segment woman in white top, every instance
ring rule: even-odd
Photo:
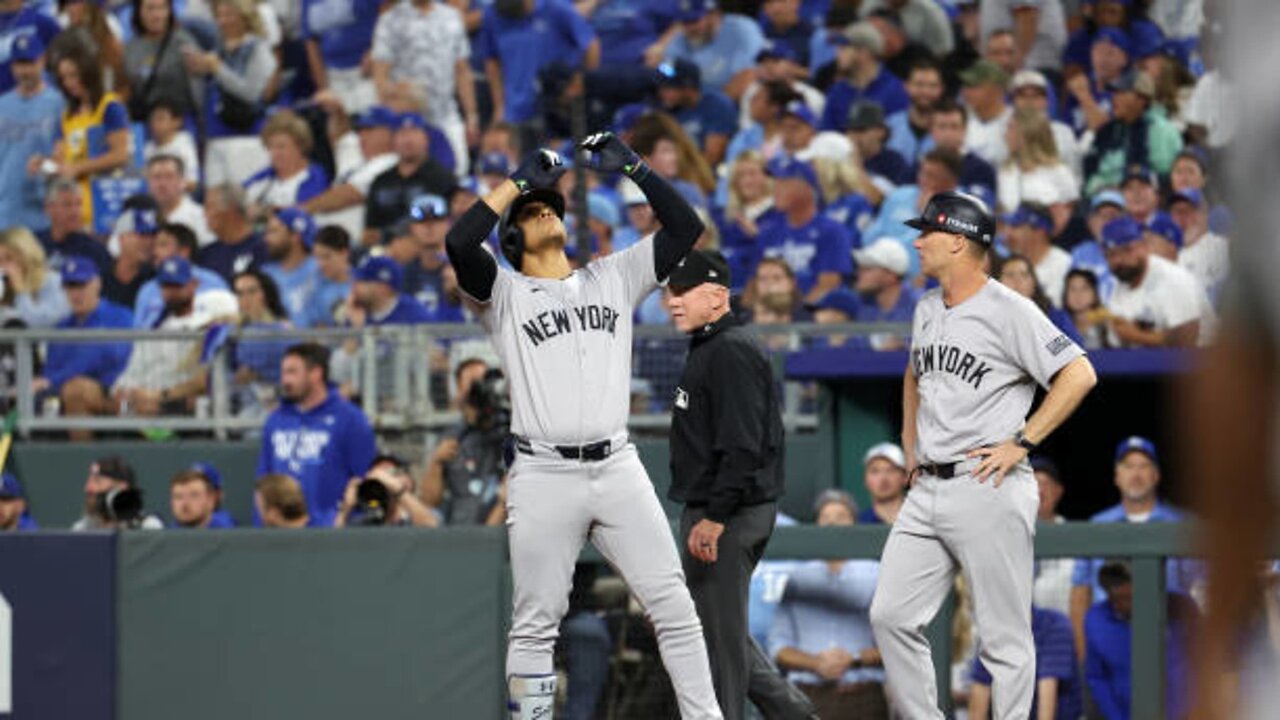
[[[1021,203],[1029,201],[1045,205],[1053,209],[1057,221],[1057,209],[1079,198],[1079,186],[1069,167],[1061,160],[1050,123],[1047,117],[1031,108],[1023,108],[1016,111],[1007,125],[1005,139],[1009,152],[1008,159],[1000,167],[997,178],[997,192],[999,205],[1007,211],[1014,211]]]

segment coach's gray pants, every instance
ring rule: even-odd
[[[751,576],[763,554],[776,520],[777,504],[770,502],[738,509],[729,519],[719,540],[717,562],[709,564],[690,556],[687,543],[690,529],[706,516],[702,508],[685,508],[681,518],[680,547],[686,577],[703,627],[710,658],[713,682],[725,720],[743,720],[748,696],[767,720],[806,720],[814,714],[813,705],[803,693],[785,680],[750,636],[747,610]]]
[[[898,714],[911,720],[941,719],[930,647],[924,633],[951,587],[957,568],[964,573],[971,592],[979,656],[993,676],[992,705],[995,720],[1022,720],[1030,715],[1035,683],[1035,652],[1030,620],[1033,578],[1033,544],[1039,489],[1025,462],[1009,474],[998,489],[990,479],[980,484],[966,473],[947,480],[922,475],[912,488],[884,549],[878,583],[870,611],[874,634],[884,662],[888,690]]]
[[[507,675],[549,675],[553,670],[553,649],[560,623],[567,610],[575,562],[585,541],[589,539],[623,578],[653,624],[662,659],[672,681],[683,720],[718,720],[722,717],[714,694],[702,629],[685,581],[668,521],[634,446],[629,445],[600,462],[575,462],[518,453],[508,476],[507,520],[513,579],[513,616],[506,661]]]

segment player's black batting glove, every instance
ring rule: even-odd
[[[579,150],[585,153],[587,166],[603,173],[622,173],[638,184],[651,170],[637,154],[612,132],[601,132],[587,137],[579,145]]]
[[[554,187],[559,179],[567,170],[565,163],[559,154],[547,149],[540,149],[526,157],[519,167],[509,176],[522,193],[530,189],[550,189]]]

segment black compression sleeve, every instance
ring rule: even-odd
[[[704,226],[695,211],[673,186],[654,172],[650,172],[637,183],[652,207],[656,218],[662,225],[662,229],[656,234],[654,244],[654,257],[656,278],[660,281],[664,280],[679,261],[685,257],[703,232]]]
[[[498,266],[493,256],[483,248],[483,243],[499,220],[498,214],[483,201],[478,199],[447,233],[446,240],[447,253],[456,273],[460,288],[477,301],[486,302],[490,299],[494,282],[497,276]]]

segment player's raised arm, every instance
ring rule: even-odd
[[[634,151],[611,132],[603,132],[589,136],[580,143],[580,148],[588,153],[588,165],[598,171],[607,173],[620,172],[636,183],[645,195],[662,227],[655,236],[654,245],[655,274],[659,281],[664,280],[679,261],[687,255],[703,232],[704,226],[694,210],[675,188],[649,168]]]
[[[482,247],[484,242],[507,209],[521,193],[530,188],[552,188],[566,169],[560,157],[553,152],[540,150],[527,157],[510,177],[473,204],[449,231],[446,237],[446,250],[457,275],[460,288],[474,299],[483,303],[489,300],[498,269],[496,259]]]

